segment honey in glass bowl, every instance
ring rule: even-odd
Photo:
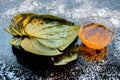
[[[81,27],[79,33],[79,35],[82,41],[87,47],[95,49],[100,49],[105,47],[112,41],[115,36],[115,28],[111,22],[105,19],[98,17],[93,17],[85,19],[82,23],[81,21]]]

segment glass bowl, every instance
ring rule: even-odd
[[[87,18],[86,18],[82,21],[81,21],[80,25],[81,27],[79,32],[79,36],[84,44],[88,47],[91,48],[96,49],[100,49],[105,47],[114,39],[116,34],[116,30],[113,24],[108,20],[104,18],[100,17],[89,17]]]

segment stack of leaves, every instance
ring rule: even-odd
[[[40,14],[26,13],[20,13],[22,14],[17,14],[11,21],[10,25],[9,26],[9,30],[7,29],[5,29],[6,31],[12,35],[13,35],[13,37],[10,41],[10,45],[11,44],[15,47],[20,50],[23,50],[20,48],[22,48],[26,51],[31,52],[31,53],[43,56],[47,56],[51,57],[51,61],[53,61],[54,65],[64,65],[76,59],[78,54],[78,46],[73,44],[74,45],[69,45],[73,42],[74,42],[77,37],[77,35],[79,30],[79,26],[74,25],[73,23],[66,20],[62,18],[57,17],[52,15],[47,14],[43,14],[39,15]]]

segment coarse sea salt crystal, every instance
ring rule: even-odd
[[[110,20],[116,27],[120,27],[119,23],[120,25],[120,21],[118,19],[112,18]]]

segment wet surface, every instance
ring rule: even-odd
[[[109,80],[119,80],[120,78],[120,27],[120,0],[108,0],[110,1],[104,0],[97,1],[95,0],[50,0],[52,1],[46,0],[0,0],[0,79],[5,80],[84,80]],[[47,65],[48,66],[44,65],[48,68],[42,67],[40,67],[38,71],[34,71],[30,69],[29,70],[27,66],[25,67],[18,63],[16,58],[12,51],[12,47],[8,42],[11,37],[9,34],[4,31],[4,28],[8,26],[12,17],[16,14],[22,12],[31,12],[43,14],[44,13],[49,13],[58,16],[62,17],[77,24],[84,18],[88,17],[89,16],[99,16],[104,17],[110,20],[115,26],[118,32],[118,33],[115,39],[108,47],[108,53],[107,55],[102,61],[98,62],[93,62],[84,60],[80,55],[78,56],[77,60],[65,66],[61,67],[51,67]]]

